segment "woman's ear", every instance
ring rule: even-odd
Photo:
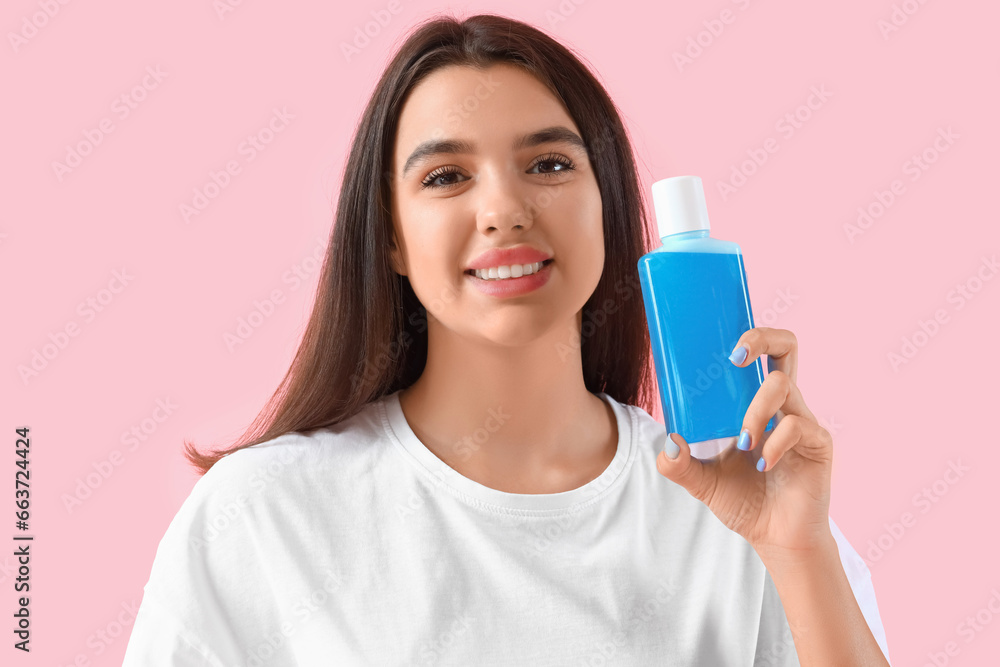
[[[398,242],[400,236],[398,215],[395,211],[396,203],[395,197],[392,197],[392,204],[393,211],[390,215],[388,221],[390,236],[390,247],[389,249],[391,266],[396,273],[403,276],[407,275],[406,266],[404,259],[404,254]]]
[[[390,248],[390,260],[394,271],[400,275],[407,275],[405,264],[402,257],[402,253],[396,243],[395,235],[394,233]]]

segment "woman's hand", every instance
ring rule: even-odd
[[[729,528],[744,537],[753,547],[764,562],[804,562],[821,549],[828,549],[833,541],[829,520],[833,444],[831,434],[820,425],[805,403],[796,383],[798,350],[795,335],[788,330],[757,327],[744,333],[736,344],[749,350],[746,357],[738,366],[745,367],[762,355],[767,355],[769,372],[744,416],[743,427],[749,434],[749,447],[746,452],[731,446],[712,460],[702,461],[691,457],[688,443],[678,433],[668,436],[680,447],[676,459],[671,459],[662,451],[657,458],[657,468],[661,474],[685,488],[692,496],[705,504]],[[777,425],[765,435],[764,429],[773,415],[778,415]],[[664,448],[672,450],[669,440]]]

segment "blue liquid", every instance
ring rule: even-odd
[[[703,231],[666,236],[663,246],[641,257],[638,266],[662,406],[668,432],[679,432],[689,443],[739,435],[746,411],[765,378],[760,358],[742,369],[727,359],[742,334],[754,326],[742,256],[736,244],[711,238]],[[773,416],[764,430],[770,431],[776,423]]]

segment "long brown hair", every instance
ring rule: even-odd
[[[185,439],[185,458],[203,474],[225,455],[291,432],[306,433],[344,421],[372,401],[412,384],[424,370],[427,351],[427,314],[406,277],[393,271],[389,254],[393,231],[391,212],[391,159],[400,111],[409,91],[433,70],[458,64],[481,69],[500,62],[520,66],[547,86],[563,104],[581,132],[601,192],[606,261],[598,286],[584,306],[579,340],[569,342],[579,346],[586,388],[593,393],[605,392],[619,402],[641,407],[651,414],[655,398],[649,339],[637,269],[638,259],[654,247],[630,142],[617,109],[604,88],[576,56],[543,32],[524,23],[499,15],[476,15],[463,20],[447,15],[430,18],[417,26],[395,54],[378,83],[356,129],[343,177],[331,238],[321,270],[313,308],[297,353],[281,384],[240,440],[230,448],[203,453]]]

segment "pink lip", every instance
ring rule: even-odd
[[[550,278],[553,262],[548,262],[538,271],[530,275],[525,275],[518,278],[511,278],[500,280],[485,280],[478,277],[473,273],[466,273],[466,279],[472,281],[473,285],[483,293],[493,297],[506,298],[520,296],[538,289],[547,283]]]
[[[530,264],[544,261],[551,258],[551,256],[530,246],[523,245],[512,248],[493,248],[479,255],[470,265],[466,267],[466,271],[471,271],[501,266],[509,266],[517,264]]]

